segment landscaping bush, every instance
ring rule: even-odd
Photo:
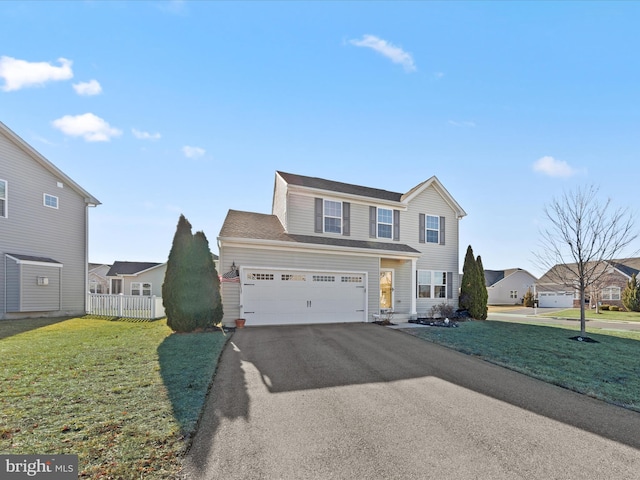
[[[533,307],[534,305],[534,296],[530,288],[529,288],[525,294],[523,300],[523,305],[526,307]]]
[[[619,311],[620,309],[620,307],[615,305],[610,305],[608,309],[611,311]]]
[[[611,308],[609,307],[611,306],[607,305],[604,304],[600,306],[600,310],[603,311],[607,311]]]
[[[431,307],[430,314],[430,318],[453,318],[456,312],[452,305],[445,303],[447,302],[442,302],[441,304],[435,305]]]

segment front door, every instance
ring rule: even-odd
[[[387,310],[393,309],[393,270],[380,270],[380,310],[388,309]]]

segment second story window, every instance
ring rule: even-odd
[[[44,194],[43,201],[44,206],[50,207],[51,208],[58,209],[58,197],[52,195],[46,194]]]
[[[391,209],[377,208],[377,234],[378,238],[392,238],[393,222],[393,212]]]
[[[439,243],[440,235],[440,218],[437,216],[426,215],[426,232],[425,237],[427,243]]]
[[[3,180],[0,180],[0,217],[7,218],[7,181]]]
[[[343,203],[329,200],[324,200],[324,230],[325,232],[342,234],[342,204]]]

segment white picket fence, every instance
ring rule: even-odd
[[[164,317],[165,313],[161,297],[151,296],[123,295],[95,294],[88,294],[87,308],[89,314],[102,316],[144,319],[156,319]]]

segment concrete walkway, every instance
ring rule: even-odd
[[[199,429],[185,463],[184,478],[191,480],[218,479],[404,479],[465,480],[564,479],[637,480],[640,469],[640,414],[615,407],[530,378],[391,329],[368,323],[281,327],[257,327],[236,331],[225,349]]]

